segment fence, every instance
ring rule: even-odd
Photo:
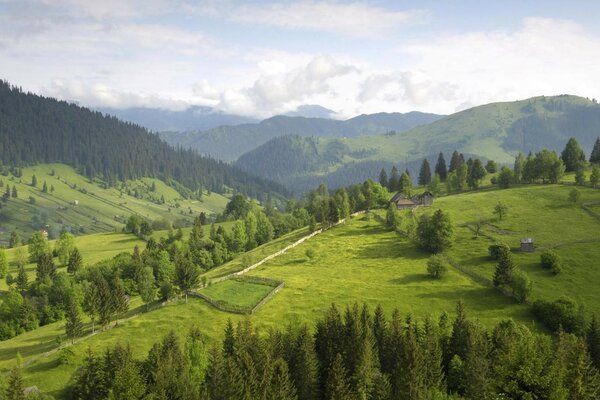
[[[213,299],[197,290],[190,293],[206,301],[214,307],[222,311],[244,315],[250,315],[254,313],[280,290],[284,287],[284,282],[267,278],[253,277],[250,280],[249,277],[244,277],[244,279],[236,278],[229,278],[235,280],[254,282],[263,284],[267,284],[267,286],[274,286],[271,284],[276,284],[271,291],[270,291],[255,305],[251,307],[246,307],[234,305],[223,301],[218,301]]]

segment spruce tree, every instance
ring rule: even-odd
[[[589,327],[587,331],[586,338],[588,349],[592,362],[596,368],[600,370],[600,322],[598,319],[596,313],[592,317]]]
[[[318,365],[315,356],[313,339],[311,334],[305,325],[293,333],[291,339],[291,353],[288,357],[289,371],[297,392],[298,400],[315,400],[318,389]]]
[[[111,314],[114,314],[115,318],[115,325],[117,325],[119,317],[126,312],[129,308],[129,300],[122,281],[119,277],[114,277],[111,282],[111,288],[110,292],[111,302]]]
[[[17,231],[15,230],[14,229],[11,233],[11,235],[9,241],[9,246],[10,248],[14,248],[20,246],[22,243],[21,238]]]
[[[430,165],[427,159],[423,159],[421,166],[419,175],[418,182],[420,186],[424,186],[428,185],[431,181],[432,176],[431,171]]]
[[[71,343],[74,344],[75,338],[81,336],[83,333],[83,323],[80,317],[78,307],[74,299],[71,299],[68,306],[66,316],[65,331],[67,338],[71,339]]]
[[[383,188],[384,187],[387,188],[389,183],[387,174],[385,168],[382,168],[379,175],[379,182]]]
[[[26,271],[25,270],[24,265],[21,265],[15,281],[16,283],[16,287],[18,291],[23,292],[27,290],[28,286],[28,276]]]
[[[34,174],[32,177],[31,186],[33,187],[37,187],[38,182],[37,179],[36,175]]]
[[[6,252],[3,248],[0,248],[0,279],[4,279],[7,276],[9,268],[8,258]]]
[[[81,254],[78,249],[74,247],[69,256],[67,266],[67,272],[71,274],[75,274],[76,272],[80,270],[83,264],[83,260]]]
[[[43,184],[42,191],[43,193],[47,193],[48,191],[48,186],[46,181],[45,180]]]
[[[13,185],[12,192],[12,198],[18,198],[18,192],[16,186],[17,185]]]
[[[398,169],[394,165],[391,170],[391,173],[388,184],[388,188],[390,192],[395,192],[400,190],[400,175]]]
[[[442,181],[445,181],[447,177],[447,173],[448,173],[446,162],[444,156],[442,152],[440,152],[438,158],[435,169],[435,173],[437,173]]]
[[[287,363],[283,359],[279,358],[273,362],[268,391],[266,399],[273,400],[294,400],[298,399],[294,385],[291,381],[289,376]]]
[[[96,319],[99,315],[100,310],[101,306],[100,301],[99,291],[94,281],[93,281],[86,285],[84,290],[83,309],[86,314],[90,317],[92,324],[92,333],[95,333],[95,323]]]
[[[51,253],[44,253],[39,257],[37,261],[36,272],[36,280],[39,282],[43,282],[48,280],[52,280],[56,275],[56,267],[54,263],[53,258]]]
[[[449,173],[457,171],[458,167],[464,162],[461,158],[460,154],[455,150],[452,154],[450,164],[448,171],[448,173]]]
[[[598,137],[591,153],[589,161],[593,164],[600,165],[600,137]]]
[[[412,196],[412,181],[409,174],[405,171],[400,178],[399,189],[405,196],[410,197]]]
[[[16,366],[12,368],[8,376],[7,388],[4,399],[8,400],[25,400],[24,387],[21,368],[19,359]]]
[[[501,248],[500,249],[499,261],[496,267],[493,279],[494,286],[498,286],[506,284],[510,284],[512,280],[512,276],[515,266],[512,258],[512,254],[509,249]]]
[[[348,380],[346,369],[344,367],[342,355],[337,353],[330,368],[326,384],[324,400],[338,400],[340,399],[351,400],[355,399],[351,390]]]

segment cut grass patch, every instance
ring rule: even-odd
[[[213,284],[198,291],[214,301],[223,305],[243,309],[252,309],[275,288],[274,286],[267,283],[233,278]]]

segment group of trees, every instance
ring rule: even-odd
[[[575,172],[575,178],[576,184],[582,186],[586,184],[585,169],[587,165],[584,151],[575,138],[570,138],[560,156],[556,152],[544,149],[534,154],[530,153],[526,158],[524,154],[519,153],[516,157],[513,169],[503,166],[497,178],[498,185],[502,188],[506,188],[515,183],[534,183],[538,182],[547,183],[558,183],[565,172]],[[600,183],[600,138],[598,138],[591,153],[589,160],[592,171],[589,181],[594,188]]]
[[[379,184],[383,187],[387,188],[391,192],[401,192],[405,194],[410,197],[412,191],[413,183],[410,173],[407,168],[401,175],[396,166],[392,166],[389,178],[387,173],[384,168],[382,168],[379,177]]]
[[[9,288],[8,294],[0,305],[0,340],[8,339],[25,331],[31,330],[43,325],[60,320],[66,315],[73,300],[82,296],[79,288],[72,279],[72,275],[79,272],[84,262],[79,251],[75,246],[73,236],[67,232],[62,233],[56,243],[54,249],[51,249],[45,236],[40,232],[35,232],[28,244],[28,256],[21,246],[16,250],[14,263],[17,270],[16,276],[10,273],[4,275]],[[36,264],[35,278],[31,283],[25,267],[28,262],[32,262]],[[57,266],[54,260],[57,256],[59,265],[67,267],[67,273],[57,273]],[[2,259],[7,260],[4,251],[0,249],[0,269],[0,277],[2,274]]]
[[[73,399],[150,398],[230,400],[260,398],[278,400],[430,399],[547,398],[596,399],[600,388],[600,327],[596,318],[585,328],[586,338],[562,331],[552,336],[534,333],[510,320],[501,322],[489,331],[468,317],[463,304],[459,301],[453,322],[445,313],[437,320],[427,317],[419,321],[410,315],[403,318],[396,309],[390,319],[379,306],[372,312],[365,306],[354,305],[340,312],[334,305],[315,323],[314,335],[308,327],[293,325],[283,330],[272,330],[261,336],[248,319],[234,325],[228,322],[221,345],[209,348],[203,335],[197,328],[192,328],[183,340],[172,331],[153,346],[144,360],[135,361],[128,346],[118,345],[102,354],[95,354],[91,349],[72,378],[68,396]]]

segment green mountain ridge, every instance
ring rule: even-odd
[[[412,176],[416,178],[421,160],[426,157],[433,164],[440,152],[445,153],[447,162],[452,151],[457,150],[469,156],[495,160],[500,163],[512,163],[519,150],[526,154],[544,147],[559,151],[563,148],[569,137],[575,136],[586,151],[590,151],[596,138],[600,135],[600,107],[595,101],[575,96],[561,95],[552,97],[542,96],[519,101],[487,104],[459,112],[402,133],[398,132],[349,138],[307,138],[297,137],[292,140],[274,139],[240,157],[235,164],[242,169],[279,182],[295,192],[301,191],[325,181],[330,187],[338,187],[369,178],[375,178],[382,167],[389,169],[393,165],[409,170]],[[336,149],[334,154],[327,149]],[[303,160],[293,163],[288,160]]]
[[[353,137],[370,134],[383,133],[391,131],[402,132],[420,125],[427,124],[442,117],[438,115],[416,112],[404,113],[381,113],[369,115],[363,115],[344,121],[330,119],[283,116],[277,116],[264,120],[256,124],[252,123],[232,126],[222,126],[202,132],[161,132],[160,137],[171,145],[194,149],[200,153],[209,155],[227,161],[233,161],[243,154],[254,149],[272,139],[280,136],[293,135],[335,138]]]

